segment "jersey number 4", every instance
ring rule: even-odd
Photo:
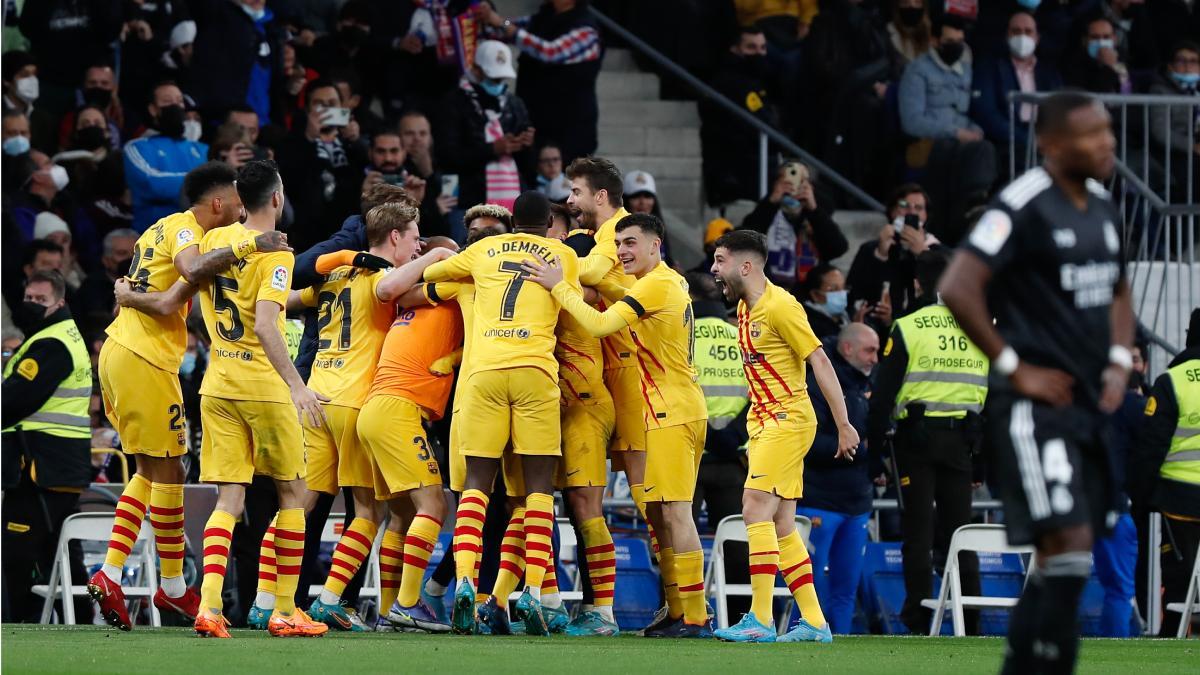
[[[339,350],[348,350],[351,345],[351,320],[352,316],[351,293],[351,288],[345,288],[337,295],[328,291],[321,292],[318,297],[319,314],[318,319],[318,334],[323,335],[326,327],[332,323],[334,310],[340,308],[341,312]],[[332,339],[319,339],[319,350],[328,350],[332,343]]]

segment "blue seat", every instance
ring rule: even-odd
[[[621,629],[628,631],[639,630],[651,622],[655,613],[661,605],[661,587],[659,574],[653,565],[648,544],[643,538],[614,540],[617,567],[614,602],[614,615]]]
[[[900,542],[867,542],[860,593],[860,600],[870,624],[878,621],[879,628],[886,634],[906,635],[910,633],[900,618],[906,595],[903,572],[903,562]],[[948,616],[943,622],[941,635],[954,635]],[[941,587],[941,577],[935,573],[933,577],[933,595],[937,596]]]
[[[979,552],[977,555],[979,562],[981,590],[982,595],[992,597],[1019,597],[1022,593],[1026,571],[1025,564],[1020,555],[1014,554],[1002,554],[994,552]],[[1011,611],[1007,609],[992,608],[980,610],[980,630],[983,635],[1006,635]]]
[[[1081,634],[1087,636],[1101,636],[1101,618],[1104,602],[1104,590],[1093,570],[1093,574],[1089,579],[1080,600],[1079,611],[1079,622]]]

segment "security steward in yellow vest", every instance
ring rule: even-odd
[[[724,516],[741,514],[741,497],[746,475],[744,446],[748,440],[745,421],[749,405],[748,388],[737,340],[736,327],[726,319],[727,311],[710,273],[689,272],[687,276],[694,314],[694,363],[707,404],[708,426],[704,453],[698,475],[693,511],[698,518],[702,501],[706,506],[709,528],[713,530]]]
[[[34,273],[26,285],[23,304],[13,316],[27,338],[4,368],[0,405],[0,454],[2,458],[3,506],[3,573],[9,601],[5,621],[38,621],[42,601],[30,593],[31,586],[48,581],[62,521],[77,510],[80,493],[91,481],[89,404],[92,387],[92,368],[86,345],[64,302],[65,283],[58,271]]]
[[[1161,564],[1164,604],[1184,601],[1200,540],[1200,308],[1192,312],[1185,349],[1169,365],[1167,371],[1156,379],[1146,406],[1145,422],[1131,452],[1129,470],[1131,497],[1163,515]],[[1165,611],[1159,637],[1175,637],[1181,614]]]
[[[987,394],[988,359],[965,335],[947,307],[936,297],[934,289],[950,258],[946,249],[939,247],[922,253],[915,262],[919,295],[913,312],[895,321],[880,362],[868,420],[870,452],[885,452],[885,434],[895,422],[895,451],[902,501],[901,524],[903,535],[902,549],[906,596],[901,618],[912,633],[928,634],[932,612],[921,607],[920,601],[932,597],[932,552],[935,531],[934,505],[936,501],[937,530],[945,544],[955,529],[970,522],[974,457],[982,436],[981,414]],[[972,553],[960,557],[963,592],[968,595],[979,595],[978,560]],[[967,612],[968,633],[977,633],[978,612]]]

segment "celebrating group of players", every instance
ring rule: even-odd
[[[315,636],[353,624],[340,595],[367,557],[388,512],[379,550],[383,604],[392,625],[435,632],[510,633],[508,598],[524,583],[514,612],[529,634],[614,635],[615,550],[601,510],[609,460],[626,473],[634,501],[649,525],[668,605],[644,634],[662,637],[711,637],[703,580],[703,554],[690,507],[707,429],[706,404],[692,363],[693,317],[686,281],[661,260],[662,221],[622,209],[622,176],[608,160],[582,157],[567,169],[580,229],[550,238],[551,206],[539,192],[523,193],[512,207],[512,232],[495,227],[472,231],[465,248],[420,239],[417,208],[407,201],[383,203],[363,214],[369,251],[341,251],[318,258],[319,285],[292,292],[293,255],[275,226],[285,206],[284,187],[272,162],[252,161],[237,171],[213,162],[189,172],[183,189],[192,208],[159,221],[139,239],[128,278],[117,283],[118,312],[99,360],[106,411],[139,468],[120,499],[105,565],[88,582],[107,622],[129,630],[120,583],[123,566],[148,511],[161,561],[162,581],[155,605],[189,617],[201,636],[230,637],[221,597],[233,526],[242,514],[246,486],[257,473],[274,478],[281,506],[263,540],[258,591],[248,622],[277,636]],[[797,300],[765,278],[766,244],[757,233],[736,230],[719,239],[712,271],[728,300],[736,301],[739,343],[750,388],[749,471],[744,496],[754,603],[746,619],[716,636],[739,641],[775,641],[771,603],[776,574],[782,571],[804,618],[779,641],[831,641],[815,592],[810,558],[795,527],[795,501],[803,491],[803,459],[815,435],[815,420],[805,389],[805,367],[810,366],[838,421],[839,455],[851,460],[860,440],[846,416],[838,381]],[[197,288],[212,347],[202,389],[201,481],[218,484],[218,502],[205,527],[203,580],[199,596],[183,582],[182,400],[177,374],[186,343],[185,315]],[[450,486],[459,495],[453,549],[457,586],[449,624],[421,596],[424,573],[446,515],[440,469],[422,424],[443,416],[458,365],[450,442]],[[350,487],[357,515],[339,540],[324,589],[307,613],[294,604],[304,545],[305,514],[321,492],[332,494]],[[558,593],[551,541],[555,488],[562,489],[577,517],[594,601],[569,618]],[[482,532],[495,477],[502,472],[511,507],[497,580],[486,602],[476,594]],[[317,307],[319,344],[311,376],[306,384],[288,357],[283,335],[284,310]]]

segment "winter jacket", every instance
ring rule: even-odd
[[[970,52],[966,51],[953,68],[946,66],[933,49],[909,63],[900,81],[899,98],[901,125],[904,132],[910,136],[923,139],[954,139],[956,130],[966,128],[979,129],[967,116],[972,96],[972,68]]]
[[[132,228],[142,233],[160,219],[181,209],[181,190],[185,175],[192,169],[206,161],[209,146],[199,142],[170,138],[157,133],[128,142],[124,149],[124,161],[126,181],[132,195],[134,216]]]

